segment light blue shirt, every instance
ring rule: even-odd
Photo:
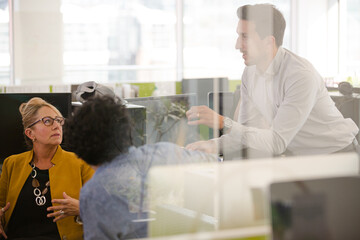
[[[130,147],[128,153],[120,155],[110,162],[102,165],[97,169],[94,175],[85,185],[82,189],[80,195],[80,214],[84,224],[84,239],[118,239],[141,238],[146,237],[147,233],[147,223],[141,219],[147,219],[146,212],[149,211],[146,197],[147,181],[147,176],[149,171],[152,166],[161,165],[168,165],[201,162],[215,162],[218,160],[217,156],[183,149],[176,145],[169,143],[159,143],[155,144],[142,146],[138,148]]]

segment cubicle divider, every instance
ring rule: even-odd
[[[206,231],[220,231],[234,229],[245,229],[258,228],[259,232],[254,232],[253,236],[261,237],[264,229],[268,229],[270,225],[269,196],[268,188],[271,183],[279,181],[314,179],[343,176],[353,176],[359,174],[359,159],[357,154],[353,153],[305,156],[264,159],[245,161],[234,161],[219,163],[195,164],[176,166],[165,166],[155,167],[150,170],[148,187],[149,209],[153,221],[149,222],[149,236],[156,237],[170,235],[196,233]]]

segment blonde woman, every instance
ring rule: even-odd
[[[6,239],[82,239],[83,233],[81,224],[75,221],[79,219],[79,193],[83,184],[93,176],[93,169],[73,153],[63,150],[60,145],[63,135],[62,127],[65,121],[61,113],[52,105],[40,98],[32,98],[26,103],[21,104],[19,108],[22,118],[26,143],[31,147],[30,151],[8,157],[4,162],[0,179],[0,235]]]

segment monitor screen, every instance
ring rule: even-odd
[[[208,107],[214,110],[221,115],[228,117],[232,119],[233,119],[236,106],[237,106],[237,101],[235,104],[234,99],[234,93],[232,92],[209,92],[208,97]],[[215,102],[216,98],[218,100]]]
[[[22,121],[21,116],[19,109],[20,104],[26,102],[34,97],[39,97],[52,104],[62,113],[65,118],[71,113],[71,93],[9,93],[7,94],[0,94],[0,161],[1,164],[4,160],[4,159],[11,155],[21,153],[28,150],[24,140],[23,129]]]
[[[320,179],[281,182],[271,184],[270,188],[271,202],[272,227],[274,240],[319,239],[360,239],[360,204],[360,179],[357,175],[356,177],[340,177]]]
[[[225,78],[205,78],[183,79],[182,82],[182,92],[187,94],[188,93],[196,93],[197,105],[207,105],[208,95],[209,92],[220,91],[229,91],[229,82],[228,78],[223,77]]]
[[[196,101],[195,94],[183,94],[179,95],[174,95],[155,97],[146,97],[126,99],[129,103],[146,107],[146,143],[154,143],[163,141],[176,143],[181,146],[184,146],[189,143],[199,140],[199,130],[198,126],[189,126],[187,123],[186,112],[191,106],[195,105]]]

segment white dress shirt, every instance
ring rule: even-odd
[[[350,119],[345,119],[335,106],[327,91],[323,79],[308,61],[281,47],[265,73],[260,73],[255,66],[246,67],[243,74],[241,88],[241,100],[238,118],[233,124],[231,132],[214,141],[219,141],[221,145],[230,150],[248,147],[278,155],[286,152],[294,155],[332,153],[342,149],[352,143],[359,130],[355,123]]]

